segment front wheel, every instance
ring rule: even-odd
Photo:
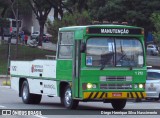
[[[126,103],[127,100],[125,99],[118,99],[116,100],[112,100],[111,105],[112,103],[112,107],[116,110],[121,110],[125,107]]]
[[[65,87],[65,90],[63,94],[64,94],[62,99],[63,101],[64,106],[69,109],[73,109],[77,108],[79,101],[78,100],[74,100],[72,97],[72,93],[71,88],[69,85]]]

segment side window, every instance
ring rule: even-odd
[[[63,59],[71,59],[72,57],[73,43],[74,33],[72,32],[60,32],[59,37],[60,38],[59,41],[59,49],[58,58]]]

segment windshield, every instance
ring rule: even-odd
[[[160,80],[160,73],[154,72],[149,72],[147,73],[148,77],[147,75],[147,80]]]
[[[100,66],[103,68],[107,66],[111,67],[115,66],[119,66],[126,67],[126,66],[133,67],[138,67],[143,65],[143,49],[141,44],[140,41],[134,38],[118,38],[102,37],[98,37],[96,38],[90,38],[87,40],[86,51],[86,65],[89,66]]]

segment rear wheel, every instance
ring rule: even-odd
[[[155,98],[153,99],[157,101],[160,100],[160,93],[158,98]]]
[[[71,88],[68,84],[65,88],[63,95],[63,98],[61,99],[63,104],[64,104],[65,107],[69,109],[73,109],[77,108],[79,101],[78,100],[74,100],[72,97],[72,93]]]
[[[42,96],[42,95],[35,94],[31,94],[29,91],[29,86],[27,81],[24,81],[22,85],[21,92],[22,96],[21,94],[22,98],[22,101],[26,104],[39,104],[41,100]]]
[[[112,100],[111,105],[112,103],[112,107],[116,110],[121,110],[125,107],[126,103],[127,100],[125,99],[118,99],[116,100]]]
[[[135,102],[141,102],[143,100],[139,98],[137,98],[136,100],[135,98]]]

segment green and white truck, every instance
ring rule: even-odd
[[[36,104],[40,103],[42,95],[52,96],[55,97],[60,97],[61,102],[66,108],[73,109],[78,106],[79,101],[89,102],[90,101],[100,101],[106,103],[111,103],[114,109],[119,110],[123,109],[125,107],[127,99],[141,99],[145,98],[146,94],[145,90],[146,74],[146,61],[144,41],[144,29],[139,27],[129,26],[123,25],[105,24],[107,25],[101,25],[76,26],[68,27],[64,27],[59,29],[57,48],[56,57],[55,59],[46,60],[20,61],[11,61],[10,67],[11,79],[11,87],[19,92],[19,96],[22,97],[23,102],[27,104]]]

